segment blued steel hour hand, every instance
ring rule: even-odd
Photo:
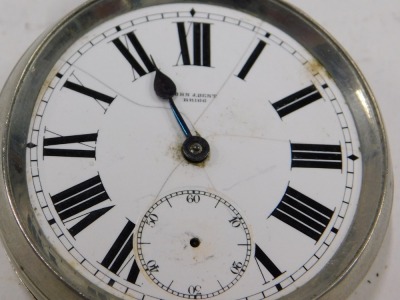
[[[176,93],[176,86],[172,79],[163,73],[156,67],[156,73],[154,83],[154,88],[155,92],[159,98],[169,101],[170,106],[174,115],[186,138],[182,146],[182,151],[183,155],[187,161],[194,163],[198,163],[204,161],[208,157],[210,149],[208,142],[203,138],[199,136],[194,136],[191,132],[182,116],[174,103],[173,98]]]
[[[163,99],[168,100],[174,115],[178,123],[186,137],[190,137],[192,135],[187,125],[179,111],[176,106],[173,100],[173,96],[175,96],[176,92],[176,86],[174,82],[157,68],[154,83],[154,89],[158,97]]]

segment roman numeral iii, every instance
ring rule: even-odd
[[[78,219],[80,220],[68,230],[72,236],[75,236],[94,222],[110,210],[113,206],[104,207],[93,210],[91,210],[93,207],[109,199],[108,195],[106,192],[99,176],[98,175],[69,188],[55,195],[51,196],[51,199],[58,214],[61,220],[65,223]]]
[[[143,47],[134,32],[128,32],[125,37],[126,43],[125,45],[121,40],[123,38],[117,38],[112,41],[115,46],[131,66],[134,71],[134,77],[136,80],[136,73],[140,77],[145,75],[151,72],[155,71],[155,67],[152,62],[149,56],[145,51]],[[116,27],[117,31],[121,31],[120,26]],[[133,48],[132,50],[130,44]],[[129,39],[130,45],[128,42]],[[134,57],[133,52],[135,55]]]
[[[310,144],[303,144],[291,143],[292,164],[292,168],[313,168],[336,169],[342,170],[342,160],[341,145]]]
[[[314,85],[312,85],[307,87],[276,102],[272,104],[272,105],[277,112],[280,117],[282,118],[310,104],[322,98],[322,96]]]
[[[272,213],[271,215],[295,229],[313,239],[317,242],[324,232],[332,217],[333,211],[289,186],[288,187],[281,201]]]
[[[126,280],[134,284],[136,281],[139,274],[139,268],[133,256],[133,231],[135,227],[134,223],[128,220],[126,224],[100,264],[115,274],[119,276],[122,271],[130,265],[129,273],[128,274]],[[111,286],[116,282],[112,278],[108,284]]]
[[[211,25],[206,23],[202,23],[192,22],[190,24],[191,29],[192,45],[192,55],[190,54],[189,39],[190,35],[186,33],[185,22],[178,22],[177,25],[178,34],[180,46],[181,51],[179,60],[185,65],[193,65],[200,66],[211,67]]]

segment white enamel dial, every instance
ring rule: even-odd
[[[45,236],[60,257],[79,273],[101,289],[122,299],[251,299],[278,298],[291,292],[314,278],[336,252],[351,227],[359,196],[362,179],[360,144],[354,121],[341,92],[329,74],[302,46],[282,31],[254,17],[235,10],[204,4],[169,4],[143,8],[107,21],[86,33],[63,54],[49,74],[40,94],[31,121],[27,151],[27,173],[31,204]],[[187,161],[180,148],[188,135],[168,102],[156,95],[154,87],[156,67],[176,84],[176,92],[171,98],[191,135],[204,138],[211,148],[208,157],[198,163]],[[198,211],[182,197],[170,199],[172,212],[165,197],[193,186],[203,195]],[[194,258],[182,249],[182,236],[192,237],[184,242],[190,250],[204,251],[189,275],[185,275]],[[215,210],[215,196],[226,200]],[[196,226],[201,236],[190,236]],[[194,223],[185,225],[191,217]]]

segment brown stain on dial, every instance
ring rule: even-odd
[[[330,79],[332,79],[332,77],[319,61],[313,58],[307,62],[305,66],[310,73],[314,76],[318,74],[322,74],[321,75]]]

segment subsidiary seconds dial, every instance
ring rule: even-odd
[[[234,206],[223,198],[212,193],[199,190],[183,190],[168,195],[159,200],[148,210],[140,223],[136,237],[137,256],[144,270],[153,282],[163,289],[174,295],[190,299],[204,299],[222,294],[236,284],[244,274],[251,258],[252,247],[251,243],[250,232],[242,216]]]

